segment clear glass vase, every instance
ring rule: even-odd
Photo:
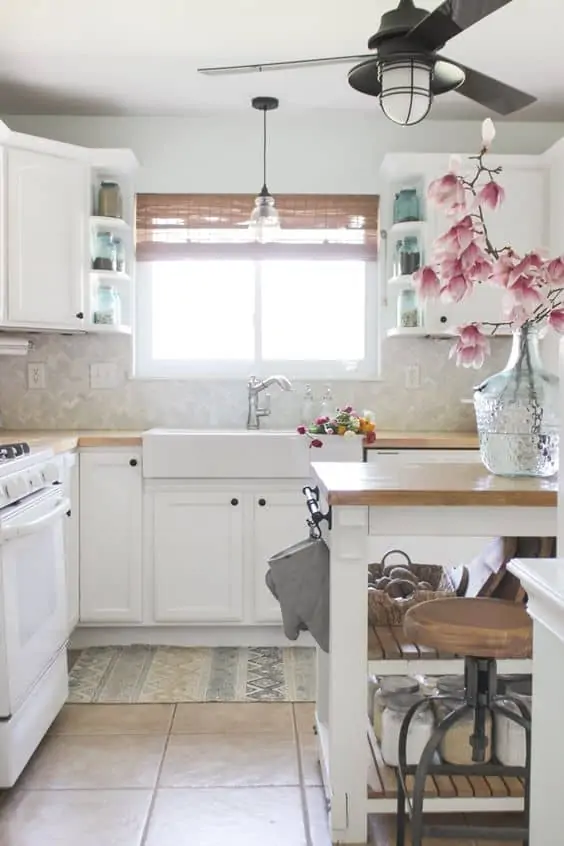
[[[536,327],[525,326],[514,333],[511,353],[506,367],[503,371],[491,376],[474,389],[474,402],[482,461],[491,473],[504,476],[549,477],[558,472],[559,458],[559,378],[544,369],[539,350],[539,337]]]

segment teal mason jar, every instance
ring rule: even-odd
[[[94,311],[93,320],[94,324],[115,325],[121,325],[121,301],[118,293],[113,286],[107,285],[100,285],[98,289],[97,296],[96,307]]]
[[[393,222],[395,223],[419,221],[421,219],[420,214],[420,204],[418,194],[415,188],[401,189],[395,196],[393,210]]]

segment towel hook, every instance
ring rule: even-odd
[[[319,524],[327,520],[328,528],[331,529],[331,507],[325,515],[321,510],[319,504],[319,487],[305,486],[302,491],[306,498],[306,502],[310,515],[306,522],[310,529],[310,537],[313,539],[320,539],[323,535]]]

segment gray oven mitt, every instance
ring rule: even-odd
[[[329,608],[330,596],[329,565],[329,550],[324,540],[309,538],[282,551],[269,559],[269,569],[266,575],[266,583],[271,592],[280,603],[285,634],[288,639],[296,641],[301,631],[308,630],[323,651],[329,652]]]

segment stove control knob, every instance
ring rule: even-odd
[[[26,476],[16,476],[7,480],[8,497],[13,501],[22,497],[29,493],[28,481]]]
[[[59,465],[55,462],[51,462],[43,466],[43,476],[47,484],[52,484],[60,480],[61,473],[60,472]]]

